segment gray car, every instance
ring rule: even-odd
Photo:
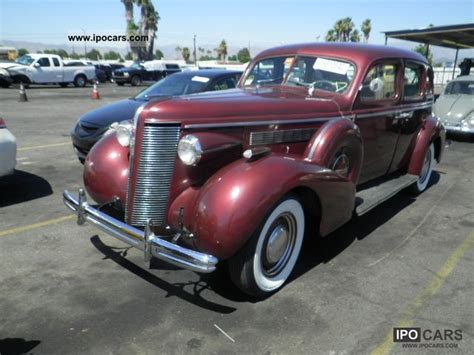
[[[434,113],[440,118],[448,133],[459,133],[474,134],[474,75],[467,75],[459,77],[448,83],[445,89],[436,102],[434,106]]]

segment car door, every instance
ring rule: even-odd
[[[383,61],[378,61],[371,65],[365,75],[354,105],[355,122],[360,127],[364,148],[364,158],[359,183],[365,182],[381,176],[385,175],[389,169],[397,143],[398,135],[398,128],[394,116],[399,105],[401,96],[399,83],[402,64],[401,60],[385,60]]]
[[[422,125],[425,116],[426,118],[427,110],[431,110],[430,102],[433,98],[432,87],[432,75],[429,75],[429,68],[422,63],[414,61],[404,61],[402,92],[403,97],[399,112],[395,116],[399,131],[399,136],[397,146],[390,169],[390,172],[401,168],[406,162],[406,158],[409,156],[412,144],[416,138],[416,136]]]
[[[54,81],[57,82],[63,82],[64,80],[64,76],[63,78],[64,72],[64,71],[58,58],[54,57],[52,58],[53,66],[53,72],[55,79]]]
[[[32,78],[34,82],[39,83],[50,83],[56,81],[55,76],[54,70],[50,61],[49,57],[39,57],[33,65],[35,69],[33,71]]]

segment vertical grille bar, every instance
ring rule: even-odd
[[[170,190],[175,164],[178,144],[180,133],[180,125],[175,125],[152,123],[145,123],[141,144],[141,151],[138,155],[137,160],[132,163],[130,174],[132,176],[132,169],[138,169],[135,181],[130,181],[130,183],[134,183],[133,196],[126,196],[132,199],[132,204],[127,204],[126,218],[133,226],[144,226],[150,217],[155,225],[164,225],[166,222],[166,212],[167,210]]]

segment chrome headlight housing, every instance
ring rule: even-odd
[[[198,138],[195,136],[190,134],[185,136],[179,141],[178,146],[177,152],[180,159],[185,165],[192,166],[197,165],[200,160],[202,156],[202,148]]]
[[[126,120],[121,122],[117,125],[114,128],[116,132],[116,136],[118,143],[124,147],[128,147],[129,146],[132,139],[133,133],[133,124],[130,120]]]
[[[466,115],[464,119],[461,122],[462,126],[468,128],[473,128],[474,126],[474,111]]]
[[[125,72],[123,73],[124,77],[129,77],[129,73],[127,72]]]

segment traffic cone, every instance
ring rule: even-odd
[[[19,102],[27,102],[28,100],[25,89],[22,82],[21,84],[20,82],[19,98]]]
[[[97,83],[94,83],[93,88],[93,90],[91,98],[94,99],[100,99],[100,95],[98,90]]]

